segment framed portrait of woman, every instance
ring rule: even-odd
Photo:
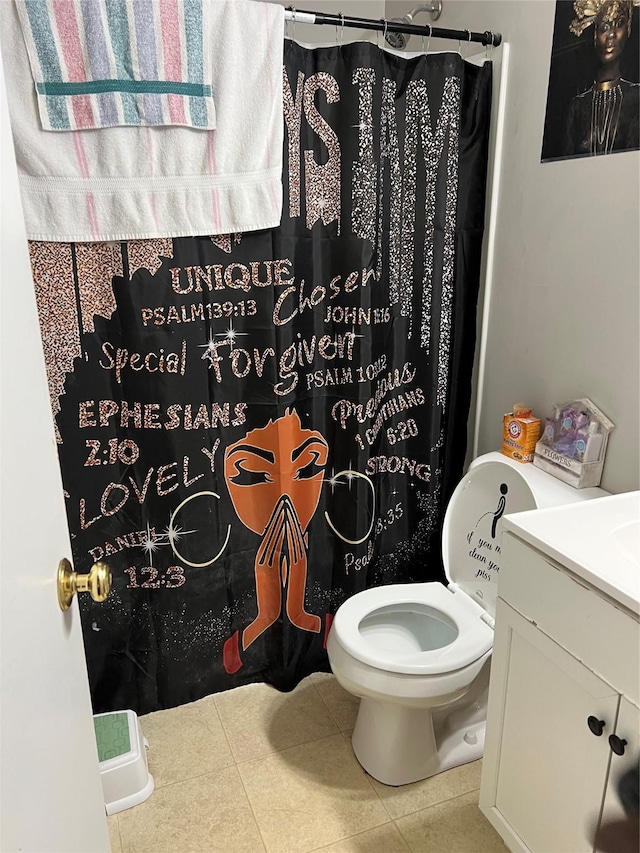
[[[579,157],[598,156],[640,149],[640,0],[557,0],[556,7],[547,103],[541,161],[547,161]]]

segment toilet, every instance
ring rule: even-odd
[[[481,757],[483,753],[491,653],[500,559],[501,519],[506,514],[603,497],[608,493],[598,488],[575,489],[530,464],[519,463],[495,451],[476,458],[453,493],[444,517],[442,548],[447,584],[435,582],[390,585],[368,589],[352,596],[337,610],[328,639],[327,650],[331,668],[340,686],[361,700],[352,739],[354,752],[362,767],[374,778],[387,785],[398,786],[414,782]]]

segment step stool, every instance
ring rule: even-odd
[[[98,750],[99,766],[107,816],[115,814],[145,801],[151,794],[154,788],[154,779],[148,772],[146,750],[149,744],[142,734],[136,713],[131,710],[126,710],[94,715],[93,719]]]

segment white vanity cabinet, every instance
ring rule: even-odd
[[[593,520],[584,506],[524,513],[505,518],[499,583],[480,807],[510,850],[537,853],[580,853],[597,850],[593,840],[600,821],[623,815],[617,792],[617,781],[622,772],[638,761],[640,750],[640,622],[637,601],[640,597],[640,560],[632,567],[620,556],[621,573],[597,578],[583,566],[602,554],[596,548],[586,551],[586,559],[577,552],[567,519],[582,517],[585,524]],[[553,520],[553,513],[566,513],[560,527],[555,522],[545,531],[545,516]],[[640,532],[640,494],[637,506]]]

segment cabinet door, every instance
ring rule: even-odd
[[[493,716],[488,747],[495,754],[489,761],[489,775],[493,776],[493,805],[502,823],[515,835],[513,849],[529,850],[535,853],[590,853],[602,804],[610,757],[607,735],[613,732],[619,701],[617,692],[500,599],[496,618],[495,661],[503,671],[493,670],[490,706]],[[602,736],[593,735],[586,721],[590,715],[605,722]],[[486,791],[483,804],[488,805]]]
[[[615,736],[621,741],[626,741],[623,755],[619,755],[612,751],[610,769],[603,810],[602,819],[603,824],[627,819],[621,802],[618,789],[620,778],[626,773],[633,770],[637,773],[640,756],[640,710],[622,696],[616,727]],[[596,846],[596,851],[601,849]]]

